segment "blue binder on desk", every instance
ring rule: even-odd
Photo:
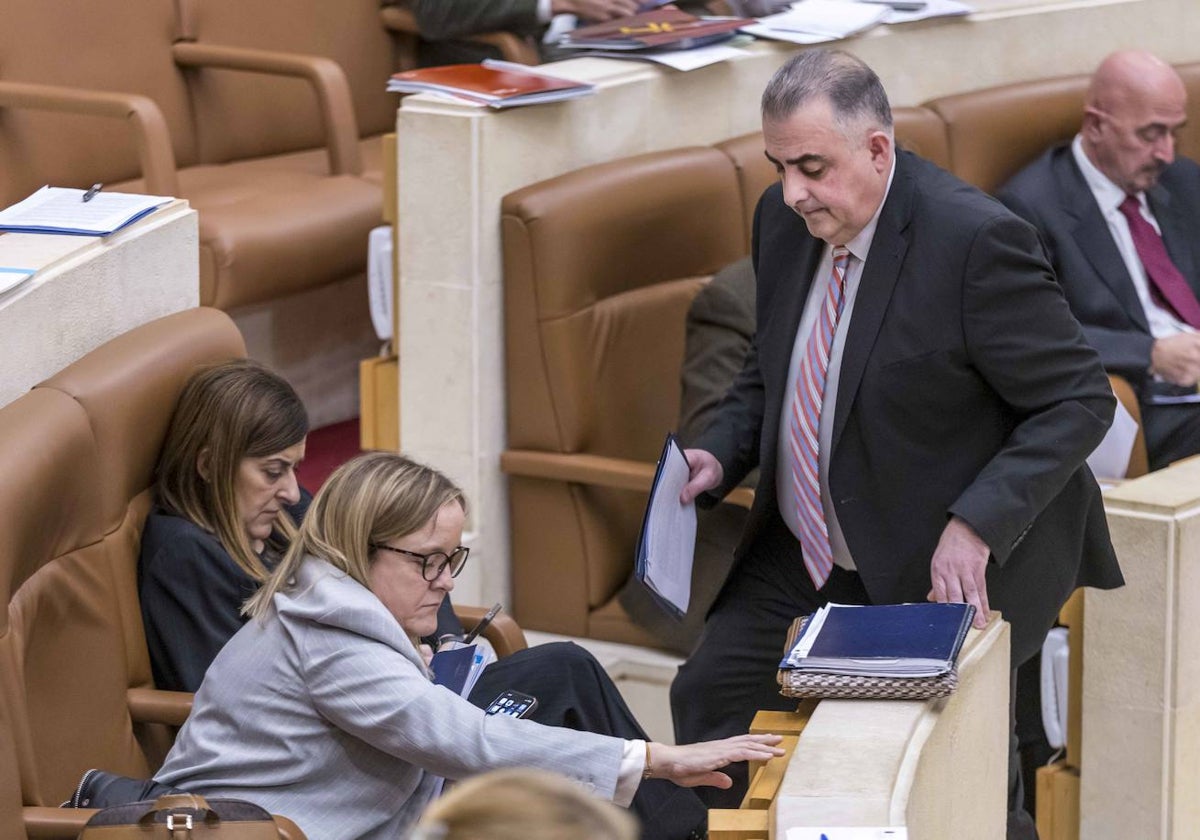
[[[780,665],[780,669],[868,677],[935,677],[949,672],[953,669],[974,615],[974,607],[964,603],[914,603],[896,605],[860,606],[829,604],[812,614]]]

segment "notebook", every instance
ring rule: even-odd
[[[576,98],[592,94],[595,86],[540,73],[523,65],[488,60],[480,64],[458,64],[415,69],[393,74],[389,80],[387,89],[392,92],[407,93],[433,92],[447,94],[498,109]]]
[[[868,606],[828,604],[813,614],[780,665],[780,669],[858,676],[896,677],[934,677],[951,671],[973,619],[974,607],[968,604],[915,603],[911,604]]]

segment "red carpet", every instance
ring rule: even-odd
[[[359,446],[360,436],[358,418],[352,419],[310,431],[307,440],[305,459],[298,467],[297,472],[299,483],[314,494],[336,468],[361,451]]]

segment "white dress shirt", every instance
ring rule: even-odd
[[[1119,209],[1126,196],[1125,192],[1098,169],[1088,158],[1083,149],[1081,137],[1077,134],[1072,143],[1072,154],[1084,178],[1100,209],[1130,277],[1143,308],[1151,334],[1156,340],[1182,332],[1195,331],[1170,310],[1160,305],[1151,295],[1149,279],[1134,244],[1127,220]],[[1161,235],[1161,230],[1148,204],[1143,191],[1136,195],[1142,217]]]
[[[860,233],[846,243],[850,256],[844,280],[844,305],[831,345],[818,433],[820,491],[834,564],[850,571],[856,568],[842,533],[830,495],[828,475],[834,411],[836,404],[845,339],[850,324],[863,267],[868,256],[880,214],[894,177],[895,161],[894,156],[884,195],[874,215]],[[776,484],[778,506],[784,522],[799,541],[798,500],[791,480],[790,413],[801,361],[827,291],[833,263],[832,246],[827,244],[813,278],[793,346],[779,426]]]

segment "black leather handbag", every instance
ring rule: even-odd
[[[242,800],[213,797],[209,799],[193,794],[173,793],[158,798],[104,808],[91,817],[78,836],[78,840],[189,840],[193,838],[211,838],[215,840],[280,840],[280,832],[271,814],[259,806]]]

